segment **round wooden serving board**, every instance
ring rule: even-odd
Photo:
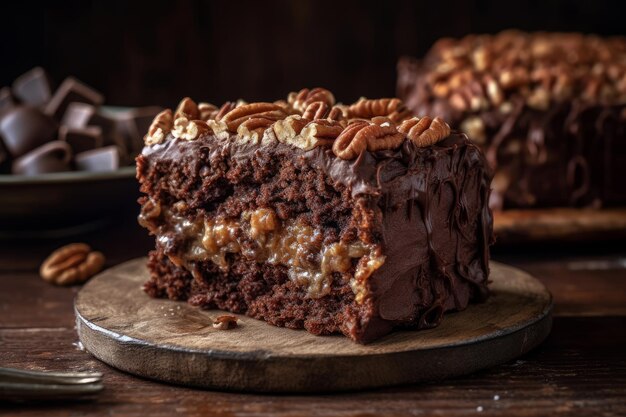
[[[167,382],[207,388],[275,392],[311,392],[353,390],[438,379],[465,374],[506,362],[527,352],[546,339],[551,327],[552,296],[539,281],[522,271],[496,262],[491,263],[492,295],[487,302],[470,306],[463,312],[447,314],[438,328],[420,331],[398,331],[368,345],[359,345],[343,336],[315,336],[306,332],[275,327],[264,322],[239,315],[239,326],[229,332],[212,328],[212,319],[223,313],[219,311],[204,311],[182,302],[151,298],[142,291],[141,285],[149,277],[143,257],[114,267],[93,278],[79,293],[75,301],[75,308],[79,338],[87,350],[107,364],[136,375]]]

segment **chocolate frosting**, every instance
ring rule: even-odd
[[[437,325],[446,310],[464,309],[471,299],[482,300],[487,296],[489,246],[492,242],[492,215],[487,205],[490,191],[490,178],[482,152],[463,134],[455,133],[431,147],[418,148],[409,140],[396,150],[364,151],[355,160],[344,160],[336,157],[328,146],[305,151],[275,141],[262,145],[238,143],[236,134],[226,139],[207,135],[191,142],[169,137],[163,143],[144,148],[140,161],[153,164],[163,160],[188,163],[200,152],[209,152],[208,161],[219,160],[218,155],[237,163],[249,163],[259,153],[279,151],[324,172],[334,186],[348,188],[356,206],[361,204],[373,213],[372,220],[365,227],[371,229],[386,258],[384,264],[369,277],[368,289],[374,304],[374,313],[363,328],[353,330],[361,333],[354,338],[365,341],[374,339],[399,325],[423,328]]]
[[[354,198],[365,197],[373,200],[382,213],[381,236],[387,258],[383,266],[373,274],[370,280],[377,304],[379,317],[367,330],[366,339],[374,339],[397,325],[419,320],[417,327],[422,328],[437,326],[444,311],[464,309],[471,298],[484,299],[487,293],[489,246],[492,242],[492,215],[487,205],[490,181],[481,152],[461,134],[454,134],[433,147],[419,148],[407,141],[398,151],[365,152],[353,162],[333,158],[321,149],[307,154],[313,164],[326,171],[333,180],[349,187]],[[431,277],[433,273],[439,276],[442,280]]]

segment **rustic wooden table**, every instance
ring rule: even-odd
[[[496,248],[493,258],[526,270],[542,280],[553,293],[555,300],[555,318],[552,334],[542,346],[515,361],[465,377],[415,386],[407,386],[357,393],[305,396],[247,394],[205,391],[178,387],[140,379],[120,372],[103,364],[78,348],[71,301],[80,287],[58,288],[43,282],[36,273],[39,264],[52,248],[81,239],[108,256],[107,267],[146,254],[151,242],[131,220],[105,230],[76,238],[41,241],[24,240],[0,241],[0,366],[40,370],[94,370],[104,373],[105,390],[92,403],[0,404],[0,415],[22,416],[119,415],[129,416],[214,415],[350,416],[389,415],[503,415],[507,416],[586,415],[618,416],[626,414],[626,243],[532,245],[523,247]]]

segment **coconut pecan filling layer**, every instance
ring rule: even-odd
[[[211,261],[223,271],[228,271],[234,259],[228,254],[236,254],[246,259],[286,267],[289,278],[305,288],[310,298],[320,298],[330,293],[334,273],[346,274],[358,302],[362,302],[366,294],[365,283],[368,277],[383,265],[385,259],[379,246],[365,243],[359,240],[350,241],[324,242],[323,233],[299,219],[280,220],[272,209],[262,208],[245,212],[238,218],[209,217],[199,216],[193,220],[178,214],[175,208],[162,208],[154,203],[144,205],[138,221],[157,236],[157,241],[165,247],[171,246],[177,248],[167,255],[175,265],[185,268],[196,276],[194,262]],[[182,243],[170,245],[174,239],[182,239]]]

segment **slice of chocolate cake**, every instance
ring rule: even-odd
[[[509,31],[494,35],[471,35],[458,40],[443,39],[436,43],[422,61],[407,58],[400,61],[398,68],[398,94],[417,115],[424,114],[443,117],[454,128],[462,130],[483,147],[487,159],[494,171],[492,203],[493,209],[572,206],[576,207],[618,205],[626,204],[626,188],[622,184],[626,169],[626,38],[600,38],[592,35],[553,33],[527,33]]]
[[[228,102],[220,108],[185,98],[176,111],[166,110],[156,117],[145,139],[147,145],[137,160],[137,173],[142,189],[140,223],[156,236],[156,248],[149,256],[150,279],[144,287],[151,296],[190,301],[193,305],[242,313],[272,324],[323,335],[340,332],[358,342],[370,342],[397,327],[422,329],[438,325],[445,311],[465,309],[470,301],[484,300],[487,295],[489,245],[492,240],[492,217],[487,205],[491,183],[481,151],[462,134],[452,132],[442,119],[410,117],[399,99],[360,100],[350,106],[338,105],[330,92],[320,88],[290,94],[288,100],[271,103]]]

